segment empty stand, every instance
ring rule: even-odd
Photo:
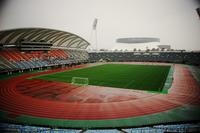
[[[86,51],[74,50],[67,50],[57,49],[53,49],[49,51],[38,51],[22,52],[15,48],[15,49],[5,49],[0,51],[0,71],[2,72],[7,71],[11,71],[20,70],[37,68],[44,67],[53,66],[62,65],[79,64],[87,61],[88,59],[88,55]]]
[[[179,52],[173,51],[175,52],[152,52],[148,53],[144,52],[90,52],[89,55],[90,59],[89,57],[90,62],[95,62],[103,59],[104,60],[112,61],[117,62],[131,61],[144,62],[165,62],[178,63],[182,63],[199,65],[200,59],[200,53],[198,52]]]

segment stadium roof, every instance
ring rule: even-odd
[[[118,38],[116,41],[116,42],[121,43],[141,43],[156,42],[160,42],[160,39],[158,38],[144,37],[137,37],[135,38]]]
[[[23,41],[36,42],[45,42],[53,44],[53,46],[58,47],[73,48],[86,49],[88,45],[90,45],[87,41],[79,36],[68,32],[51,29],[43,28],[21,28],[19,29],[15,29],[0,31],[0,44],[21,44],[19,43]]]

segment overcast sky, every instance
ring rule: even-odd
[[[56,29],[70,32],[78,35],[90,42],[93,42],[91,35],[93,19],[98,18],[97,30],[98,48],[113,48],[116,44],[116,39],[124,37],[153,37],[160,38],[162,45],[171,45],[175,49],[200,50],[200,20],[195,9],[200,6],[198,0],[6,0],[0,1],[0,30],[15,28],[30,27],[40,27]]]

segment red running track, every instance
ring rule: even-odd
[[[196,80],[194,79],[189,70],[181,65],[175,65],[174,77],[174,81],[172,86],[169,91],[169,94],[153,94],[143,91],[136,90],[118,89],[106,87],[89,86],[85,87],[80,87],[71,85],[66,83],[45,81],[41,80],[26,80],[26,78],[33,76],[55,72],[62,71],[62,70],[51,71],[38,73],[34,74],[27,74],[6,80],[0,82],[1,86],[0,91],[0,110],[8,112],[11,114],[16,116],[21,115],[26,115],[38,117],[61,119],[82,120],[96,120],[109,119],[124,118],[140,116],[157,113],[169,110],[180,106],[189,105],[200,105],[200,88]]]

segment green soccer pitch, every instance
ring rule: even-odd
[[[66,82],[71,83],[73,77],[75,77],[88,78],[89,82],[89,85],[102,86],[131,89],[143,90],[152,91],[162,91],[163,86],[164,86],[166,79],[170,69],[170,66],[148,65],[143,65],[123,64],[102,64],[104,65],[99,65],[90,67],[75,69],[62,72],[55,73],[47,75],[42,75],[34,78],[52,81]]]

